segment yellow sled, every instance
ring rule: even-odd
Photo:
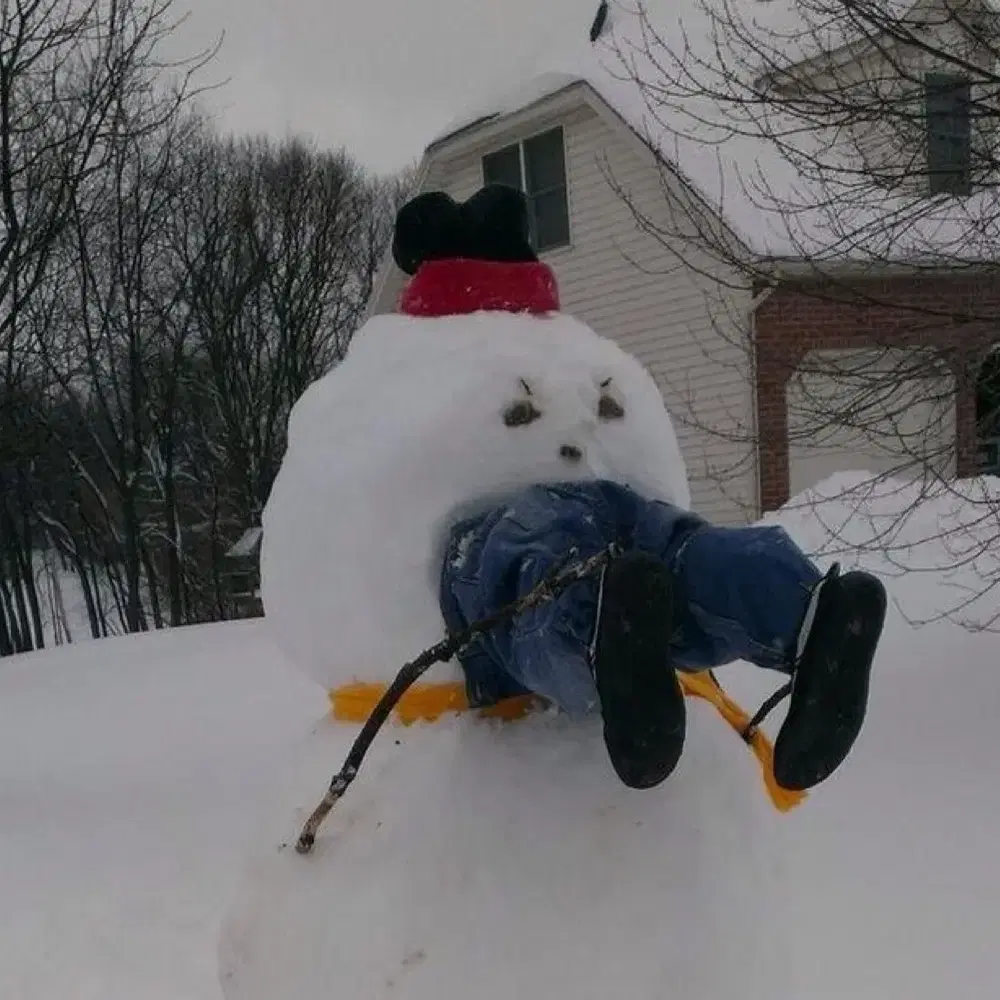
[[[456,714],[470,711],[464,684],[460,682],[415,684],[405,692],[393,712],[399,724],[410,725],[419,721],[432,722],[447,714]],[[709,701],[742,738],[751,719],[749,715],[727,695],[710,671],[693,674],[678,672],[685,695],[698,698]],[[329,694],[333,717],[341,721],[364,723],[389,685],[379,683],[357,682],[332,689]],[[776,781],[773,769],[773,746],[764,733],[756,728],[747,742],[759,761],[766,790],[776,809],[784,813],[798,805],[806,798],[806,793],[783,788]],[[544,705],[544,701],[531,695],[507,699],[493,706],[476,710],[480,717],[513,721]]]

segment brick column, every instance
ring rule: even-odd
[[[844,286],[824,286],[814,282],[781,285],[763,304],[755,317],[758,438],[762,511],[774,510],[789,498],[789,465],[787,391],[788,380],[809,351],[873,347],[932,347],[940,349],[954,370],[956,383],[956,463],[958,476],[974,475],[976,452],[976,378],[980,359],[1000,331],[1000,281],[994,276],[929,275],[922,278],[892,278],[856,283],[857,294]]]

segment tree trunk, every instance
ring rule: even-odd
[[[96,615],[100,626],[100,633],[94,637],[96,638],[108,637],[108,631],[107,614],[105,610],[98,576],[96,564],[92,564],[90,570]]]
[[[170,623],[173,628],[183,624],[181,539],[176,500],[176,486],[174,478],[174,457],[172,441],[169,436],[164,449],[165,465],[164,499],[165,529],[169,540],[167,547],[167,583]]]
[[[18,652],[28,652],[33,651],[31,622],[27,602],[25,598],[25,586],[19,540],[13,530],[13,523],[9,510],[5,508],[5,519],[8,526],[6,560],[7,565],[6,574],[9,587],[8,593],[12,597],[17,619],[18,636],[16,646]]]
[[[0,608],[5,619],[10,653],[18,653],[24,651],[22,635],[16,614],[15,603],[13,599],[7,577],[7,568],[2,559],[0,559]]]
[[[98,605],[87,569],[78,551],[74,550],[73,559],[84,600],[87,612],[92,638],[97,639],[101,637],[102,631]]]
[[[125,601],[125,622],[127,630],[131,633],[143,631],[147,628],[142,604],[141,581],[141,561],[139,531],[139,525],[131,486],[127,486],[123,496],[124,559],[126,584]]]
[[[58,645],[62,642],[64,637],[67,644],[72,643],[72,635],[65,606],[62,584],[62,575],[64,568],[60,566],[61,560],[54,540],[49,533],[46,551],[46,568],[50,583],[54,644]]]
[[[9,656],[15,652],[8,611],[9,605],[5,593],[5,587],[1,578],[0,581],[0,656]]]
[[[164,624],[162,614],[159,597],[159,587],[158,576],[147,545],[141,544],[140,549],[142,562],[146,577],[151,611],[153,618],[153,624],[156,629],[162,629]]]
[[[19,563],[25,592],[30,609],[35,639],[35,649],[45,648],[45,636],[34,570],[34,539],[31,523],[31,504],[26,487],[23,471],[18,471],[18,498],[20,502],[22,527],[22,543],[19,549]]]

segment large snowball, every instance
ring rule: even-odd
[[[705,705],[694,703],[688,750],[670,781],[653,792],[633,792],[618,783],[607,761],[598,721],[582,723],[547,716],[501,726],[470,719],[389,732],[373,749],[372,758],[321,831],[312,855],[298,856],[293,847],[299,827],[342,757],[351,729],[328,722],[315,733],[302,768],[285,784],[286,807],[274,813],[279,822],[250,864],[225,919],[220,950],[220,975],[227,1000],[354,998],[369,1000],[442,1000],[446,998],[584,1000],[679,998],[686,1000],[769,1000],[783,996],[788,931],[775,916],[774,876],[787,843],[780,818],[764,795],[756,764],[732,730]]]
[[[493,313],[435,319],[383,316],[372,319],[358,334],[344,363],[308,389],[292,412],[287,453],[264,516],[262,590],[266,613],[279,642],[295,662],[328,688],[352,679],[388,679],[415,653],[441,639],[443,629],[437,600],[440,556],[449,525],[462,515],[495,502],[517,489],[535,482],[604,478],[630,485],[649,497],[689,505],[687,481],[674,430],[654,380],[634,358],[578,321],[564,315],[539,318]],[[511,402],[529,394],[542,417],[527,426],[505,427],[502,415]],[[600,420],[597,405],[604,390],[625,408],[622,419]],[[559,455],[563,445],[573,445],[584,454],[575,465]]]
[[[226,1000],[361,998],[368,1000],[441,1000],[445,998],[575,1000],[729,1000],[914,1000],[1000,997],[996,929],[1000,924],[1000,866],[995,863],[1000,794],[996,773],[996,707],[1000,700],[996,635],[943,624],[913,631],[894,610],[889,616],[865,732],[847,763],[799,808],[785,816],[774,812],[763,792],[756,763],[715,710],[690,700],[687,748],[672,778],[651,792],[630,792],[617,782],[606,759],[598,723],[541,718],[496,727],[473,719],[383,732],[355,783],[323,827],[313,855],[302,857],[290,845],[358,729],[326,722],[313,734],[282,785],[273,817],[225,915],[220,968]],[[737,663],[720,672],[728,691],[751,708],[775,685],[765,673]],[[947,585],[927,574],[928,589]]]

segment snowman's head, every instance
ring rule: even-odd
[[[370,499],[377,494],[399,510],[397,521],[416,514],[415,505],[424,506],[422,517],[433,517],[436,536],[454,521],[501,502],[519,490],[537,483],[605,479],[625,483],[647,496],[687,506],[687,484],[674,430],[659,390],[649,373],[629,354],[573,317],[482,312],[470,315],[419,319],[396,315],[375,317],[361,330],[341,368],[312,388],[297,406],[292,419],[290,453],[311,438],[310,454],[325,452],[344,478],[337,490],[359,490]]]
[[[521,489],[540,483],[604,479],[627,484],[646,497],[688,506],[687,480],[673,427],[656,382],[635,358],[579,321],[559,312],[554,276],[513,233],[494,250],[471,223],[438,217],[438,248],[465,231],[463,253],[486,256],[425,256],[403,295],[401,313],[373,317],[358,333],[343,364],[309,388],[292,412],[287,453],[264,517],[265,606],[297,657],[327,683],[329,650],[325,631],[328,615],[337,614],[338,645],[346,659],[387,664],[440,629],[437,595],[442,549],[457,520],[499,504]],[[419,257],[411,242],[397,240],[397,257],[409,264]],[[306,593],[295,581],[309,580]],[[488,215],[497,205],[477,209]]]

